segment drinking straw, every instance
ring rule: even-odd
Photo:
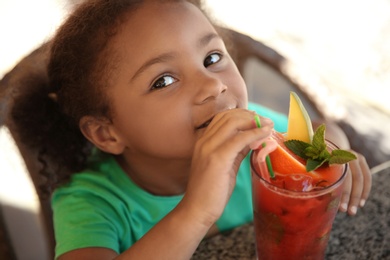
[[[275,178],[275,176],[270,159],[269,155],[267,155],[266,158],[266,162],[269,174],[270,174],[270,178]],[[260,128],[261,128],[261,124],[259,116],[256,113],[255,118],[255,122],[257,127]],[[262,143],[262,144],[263,149],[266,145],[266,143]]]

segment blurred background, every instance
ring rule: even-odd
[[[338,122],[348,134],[353,147],[357,151],[366,150],[372,166],[388,161],[390,157],[390,19],[390,0],[300,0],[290,1],[286,0],[258,1],[244,0],[238,1],[206,0],[207,5],[213,17],[222,25],[248,35],[255,39],[264,43],[285,57],[289,64],[288,73],[290,77],[296,78],[300,85],[307,87],[305,91],[316,105],[322,110],[327,118]],[[256,89],[265,75],[251,69],[244,75],[250,92],[254,83]]]
[[[258,0],[242,0],[238,2],[233,0],[205,0],[206,3],[214,17],[222,24],[262,41],[278,51],[286,57],[297,62],[309,64],[311,72],[317,75],[329,86],[336,87],[341,95],[353,96],[357,99],[382,109],[390,113],[390,104],[386,95],[390,80],[390,76],[387,72],[390,68],[390,0],[318,0],[314,1],[306,0],[289,1],[285,0],[274,0],[270,1]],[[2,36],[0,43],[0,78],[19,61],[19,59],[48,39],[66,15],[73,3],[78,1],[64,0],[0,0],[0,32]]]
[[[206,0],[216,18],[226,25],[262,41],[278,51],[287,58],[301,64],[308,64],[311,73],[317,75],[324,84],[336,89],[342,95],[353,96],[357,99],[390,112],[389,96],[383,94],[388,92],[390,84],[390,35],[390,1],[386,0],[314,0],[298,0],[292,1],[284,0],[262,1],[241,0],[238,7],[237,1]]]
[[[361,144],[371,150],[377,160],[374,164],[379,164],[390,159],[390,96],[389,92],[390,78],[390,13],[390,0],[274,0],[270,1],[260,0],[206,0],[205,2],[214,19],[221,25],[245,34],[267,45],[285,57],[293,66],[296,77],[305,84],[311,86],[310,90],[327,112],[327,117],[347,122],[354,132],[368,140]],[[9,236],[16,248],[18,259],[47,259],[43,253],[45,248],[40,230],[39,203],[31,183],[25,175],[26,170],[7,131],[0,126],[0,203],[3,209],[0,215],[11,232]],[[26,55],[49,39],[77,1],[65,0],[0,0],[0,79]],[[249,89],[257,87],[258,82],[263,80],[253,65],[253,70],[247,69],[245,76]],[[289,97],[286,95],[286,105]],[[22,228],[19,223],[24,223]]]

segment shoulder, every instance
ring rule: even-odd
[[[82,203],[94,204],[95,203],[112,205],[123,199],[126,195],[124,192],[125,189],[122,184],[127,181],[129,181],[113,157],[106,157],[100,161],[95,160],[90,163],[88,168],[78,173],[73,174],[69,182],[57,188],[54,192],[52,198],[52,204],[54,211],[58,205],[64,206],[64,204],[68,207]]]
[[[88,169],[73,175],[69,183],[57,189],[54,193],[52,198],[53,218],[57,244],[56,254],[62,254],[79,248],[94,247],[102,247],[111,249],[118,253],[124,251],[139,239],[154,225],[173,209],[181,201],[182,196],[159,197],[148,193],[134,183],[126,174],[112,156],[101,161],[93,160]]]
[[[70,251],[81,248],[96,247],[108,248],[118,253],[121,249],[117,241],[122,241],[125,233],[127,237],[131,237],[131,232],[128,222],[128,213],[124,209],[126,204],[127,196],[118,183],[122,182],[121,172],[116,171],[114,163],[109,160],[92,166],[93,167],[71,176],[70,182],[56,189],[52,197],[53,221],[56,238],[56,252],[57,256]],[[104,169],[114,165],[110,171]]]

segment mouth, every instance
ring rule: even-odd
[[[211,122],[214,118],[216,114],[215,114],[206,121],[194,129],[197,130],[202,129],[208,127]],[[226,109],[220,111],[222,111],[229,110],[237,108],[238,107],[229,107]]]
[[[215,116],[212,117],[208,120],[202,124],[200,126],[196,127],[196,130],[202,129],[207,127],[211,122],[214,117]]]

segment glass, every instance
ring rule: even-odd
[[[268,170],[265,162],[259,164],[255,161],[257,157],[257,150],[251,152],[252,193],[253,197],[254,221],[256,240],[256,254],[258,259],[324,259],[325,253],[333,223],[335,217],[339,206],[342,193],[343,185],[347,170],[347,164],[327,167],[323,176],[327,175],[340,176],[327,187],[315,187],[309,191],[293,191],[282,188],[279,181],[290,174],[284,175],[275,172],[279,184],[273,184],[269,182],[269,178],[264,178],[261,176],[268,176]],[[328,150],[337,149],[337,146],[327,141]],[[298,174],[296,179],[303,181],[302,174]],[[321,174],[321,167],[315,171],[317,175]],[[326,181],[320,181],[316,183],[323,183]]]

